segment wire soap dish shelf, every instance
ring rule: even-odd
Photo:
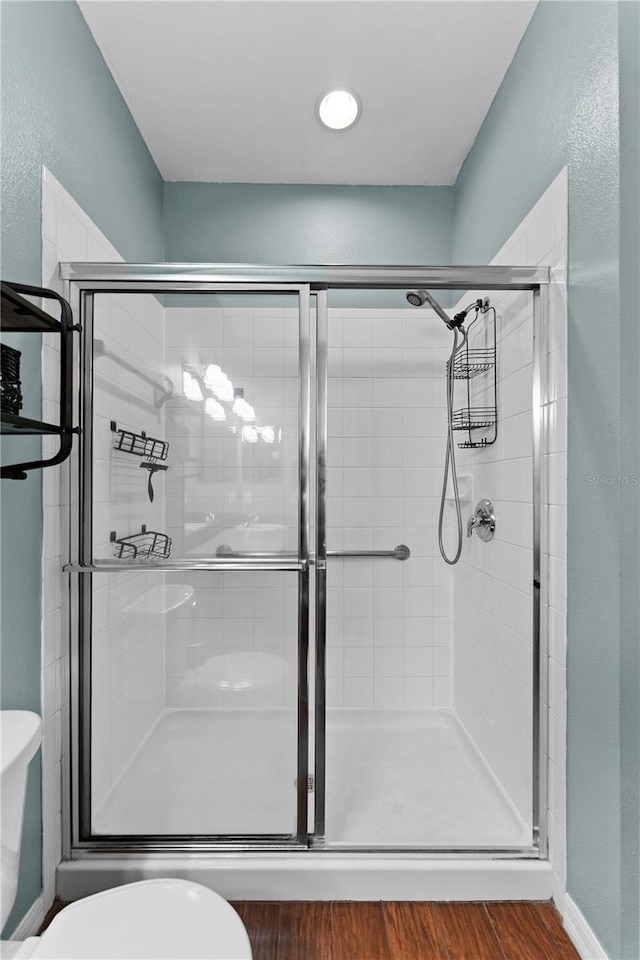
[[[113,448],[126,453],[155,460],[166,460],[168,455],[169,443],[159,439],[148,436],[144,431],[138,433],[117,427],[116,421],[111,421],[111,429],[114,434]]]
[[[495,353],[494,349],[475,348],[467,350],[456,356],[453,367],[453,375],[454,379],[465,380],[472,379],[484,372],[491,370],[495,364]]]
[[[142,525],[140,533],[118,538],[115,530],[110,532],[110,540],[114,545],[114,554],[117,559],[139,560],[165,559],[170,557],[172,540],[168,535],[155,531],[148,531],[146,525]]]
[[[459,409],[454,412],[452,426],[454,430],[470,430],[484,428],[489,428],[495,425],[497,415],[497,411],[495,405],[490,407],[466,407]]]

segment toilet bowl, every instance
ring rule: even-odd
[[[206,887],[190,881],[167,878],[131,883],[98,893],[68,905],[57,915],[43,934],[23,941],[2,941],[0,952],[2,958],[35,958],[53,960],[201,960],[253,960],[250,943],[241,918],[223,898]],[[38,716],[25,711],[1,711],[0,716],[1,747],[0,754],[0,776],[2,791],[2,926],[6,921],[15,901],[27,768],[40,743],[42,726]]]
[[[222,897],[200,884],[178,879],[156,879],[129,884],[102,892],[73,903],[66,907],[56,916],[42,936],[23,941],[12,957],[54,960],[152,960],[198,959],[215,960],[251,960],[252,955],[248,937],[240,917]]]

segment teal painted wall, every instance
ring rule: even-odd
[[[163,181],[74,2],[4,2],[0,5],[2,56],[1,127],[2,279],[39,284],[41,279],[41,164],[46,165],[128,260],[162,260]],[[2,480],[1,663],[2,670],[1,707],[40,710],[40,599],[42,538],[41,477],[36,471],[25,482]],[[11,931],[41,892],[40,766],[37,758],[30,773],[18,895],[4,935]],[[22,377],[34,401],[39,401],[40,357],[36,335],[22,337]],[[2,453],[7,462],[11,456],[10,439],[4,439]],[[30,452],[37,452],[40,444],[34,439]]]
[[[232,262],[288,264],[338,263],[355,264],[449,264],[451,260],[451,226],[453,191],[452,187],[376,187],[364,186],[167,183],[165,187],[165,253],[167,261],[186,262]],[[403,295],[398,292],[365,297],[369,305],[406,307]],[[363,302],[362,293],[345,291],[338,294],[332,293],[330,303],[338,306],[356,305]]]
[[[637,468],[637,426],[620,419],[620,412],[637,401],[637,377],[626,354],[629,344],[637,341],[637,296],[628,277],[627,301],[635,299],[633,314],[620,321],[620,209],[629,201],[633,143],[627,143],[627,171],[620,183],[618,4],[606,2],[575,3],[541,1],[456,183],[454,195],[454,262],[486,262],[492,257],[562,167],[569,166],[569,250],[568,663],[568,890],[612,959],[636,960],[639,954],[629,931],[637,921],[638,901],[631,902],[636,885],[623,892],[635,868],[626,845],[635,838],[629,823],[635,810],[637,843],[637,776],[623,771],[621,756],[634,750],[637,773],[637,671],[621,686],[621,630],[637,625],[637,565],[621,577],[621,555],[632,546],[622,532],[628,520],[621,507],[624,497],[637,514],[637,490],[587,484],[587,476],[630,474]],[[636,727],[621,737],[621,719],[625,709],[636,717]],[[629,442],[629,456],[622,455],[623,434]],[[621,902],[624,895],[628,917],[623,925]],[[621,62],[625,78],[634,65]],[[626,645],[637,644],[638,629]]]
[[[640,172],[640,3],[624,2],[619,5],[620,126],[620,185],[622,201],[620,211],[620,345],[620,387],[621,473],[640,478],[640,288]],[[620,543],[621,634],[620,681],[621,714],[620,719],[621,754],[621,831],[622,835],[621,890],[621,940],[627,956],[640,958],[640,643],[640,495],[638,486],[622,486],[620,492],[621,538]]]
[[[541,2],[454,188],[172,184],[163,184],[74,2],[2,2],[2,276],[37,283],[40,275],[40,163],[46,164],[128,260],[161,260],[163,228],[166,260],[271,262],[450,263],[487,262],[565,163],[570,167],[570,232],[569,667],[569,891],[613,958],[637,959],[637,739],[637,610],[637,504],[631,491],[587,486],[586,475],[638,471],[637,392],[637,235],[629,207],[618,203],[633,194],[637,137],[630,119],[637,108],[637,49],[629,32],[637,25],[637,4],[620,4],[621,97],[628,133],[618,147],[618,12],[616,3]],[[41,528],[39,476],[22,483],[3,481],[2,706],[40,708],[39,608]],[[40,825],[38,769],[30,777],[19,900],[7,928],[8,932],[40,891]],[[39,356],[33,345],[25,354],[25,378],[37,383]]]
[[[449,187],[391,187],[309,185],[166,183],[165,188],[165,252],[167,261],[276,263],[421,264],[449,263],[451,256],[451,217],[453,190]]]

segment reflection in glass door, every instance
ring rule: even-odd
[[[83,837],[200,836],[230,842],[306,843],[308,575],[309,288],[289,288],[183,295],[163,291],[162,304],[152,293],[96,293],[93,298],[94,346],[85,352],[94,383],[84,412],[92,426],[85,439],[85,470],[94,479],[84,546],[82,585],[85,616],[86,700],[90,700],[90,729],[83,728]]]

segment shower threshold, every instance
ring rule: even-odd
[[[223,854],[202,856],[149,854],[132,856],[85,855],[80,859],[62,862],[57,868],[57,896],[63,900],[74,900],[121,884],[162,877],[184,878],[204,884],[230,901],[263,900],[458,901],[517,900],[546,901],[552,897],[552,871],[548,861],[453,858],[440,859],[418,854],[362,854],[321,852],[286,855]]]

